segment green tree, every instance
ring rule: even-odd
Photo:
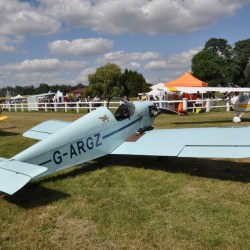
[[[223,39],[211,38],[206,43],[203,49],[192,57],[192,70],[193,74],[202,80],[208,82],[210,86],[227,85],[225,84],[232,83],[241,84],[241,86],[247,85],[244,73],[245,70],[250,58],[250,39],[242,41],[237,42],[234,47],[228,44],[227,40]]]
[[[23,86],[23,95],[33,95],[35,93],[35,89],[33,85],[29,85],[31,86]]]
[[[216,54],[220,55],[221,56],[227,60],[229,60],[231,59],[231,55],[232,49],[231,45],[229,45],[227,40],[224,39],[212,38],[206,42],[204,49],[207,50],[209,50]]]
[[[200,79],[204,81],[209,83],[210,86],[215,86],[222,85],[226,84],[224,74],[225,64],[225,60],[220,56],[212,51],[208,49],[204,49],[193,56],[192,61],[192,71],[195,76]]]
[[[76,86],[76,88],[82,88],[86,87],[84,84],[80,83],[79,82]]]
[[[122,75],[122,82],[125,87],[125,91],[126,91],[125,95],[129,96],[134,97],[138,95],[138,93],[144,92],[148,92],[149,90],[149,88],[147,84],[145,79],[142,74],[141,74],[136,71],[125,69],[124,73]]]
[[[246,69],[244,71],[244,75],[247,86],[250,86],[250,62],[248,65],[247,63]]]
[[[50,89],[49,85],[45,83],[41,83],[38,88],[35,89],[36,94],[48,93],[50,90]]]
[[[94,74],[90,74],[88,77],[89,85],[89,89],[92,96],[97,95],[101,96],[105,99],[107,99],[112,96],[120,96],[124,95],[125,91],[125,89],[120,80],[121,80],[121,70],[117,65],[108,63],[108,64],[98,68]]]
[[[247,85],[248,83],[247,79],[245,79],[245,75],[244,72],[246,69],[249,63],[250,59],[250,39],[245,39],[247,40],[243,40],[236,42],[233,51],[233,59],[240,69],[236,77],[237,77],[237,82],[243,86]]]

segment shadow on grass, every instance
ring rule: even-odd
[[[67,171],[66,173],[58,174],[40,180],[36,183],[40,183],[48,181],[55,181],[70,177],[72,177],[101,169],[108,167],[117,166],[121,166],[147,169],[151,169],[157,171],[164,171],[172,173],[183,173],[192,176],[232,181],[246,183],[250,183],[250,164],[247,162],[235,162],[228,160],[205,159],[193,158],[164,157],[136,156],[128,156],[110,155],[98,159],[83,167],[77,167]]]
[[[17,192],[11,196],[7,195],[2,197],[4,199],[9,202],[24,208],[27,209],[31,209],[33,208],[47,205],[59,200],[64,199],[71,195],[63,192],[51,189],[41,186],[41,184],[52,181],[56,181],[64,179],[70,177],[72,178],[78,175],[83,174],[90,171],[94,171],[103,167],[98,164],[89,164],[83,167],[78,167],[72,168],[66,172],[62,173],[58,173],[47,177],[42,178],[34,182],[29,183]]]
[[[72,168],[65,173],[59,173],[46,177],[40,179],[35,182],[31,182],[16,193],[10,196],[4,196],[3,198],[7,201],[14,204],[27,209],[31,209],[33,208],[47,205],[59,200],[64,199],[70,196],[69,194],[59,191],[42,187],[41,184],[52,181],[56,181],[64,179],[70,177],[72,178],[78,175],[83,174],[90,171],[94,171],[102,167],[97,164],[88,164],[87,166],[81,167]]]
[[[241,121],[242,123],[246,122],[250,122],[250,119],[243,116],[242,118],[241,116]]]
[[[69,194],[55,190],[45,188],[36,183],[30,183],[30,184],[26,186],[12,196],[5,196],[4,199],[9,202],[24,208],[27,209],[31,209],[37,207],[44,206],[53,202],[69,197]]]
[[[173,173],[183,173],[188,175],[193,176],[216,179],[233,181],[245,183],[250,183],[250,164],[246,162],[236,162],[224,160],[209,159],[189,158],[165,157],[159,157],[131,156],[117,156],[113,155],[110,157],[106,157],[105,161],[103,158],[96,163],[100,168],[109,166],[108,164],[112,165],[121,166],[125,166],[139,168],[150,169],[158,171],[165,171]]]
[[[43,206],[68,197],[71,195],[63,192],[42,187],[40,184],[52,181],[56,181],[71,177],[72,178],[76,176],[108,167],[114,166],[139,168],[146,169],[151,169],[157,171],[164,171],[172,173],[183,173],[192,176],[215,179],[232,181],[246,183],[250,183],[250,168],[249,163],[243,162],[235,162],[223,160],[215,160],[191,158],[161,157],[159,158],[155,157],[135,156],[123,156],[114,155],[110,156],[106,156],[96,160],[85,166],[73,168],[61,174],[55,174],[34,182],[30,183],[12,196],[5,196],[4,199],[12,203],[27,209],[31,209],[35,207]]]
[[[224,123],[228,123],[232,122],[232,118],[231,120],[221,120],[205,121],[206,120],[200,121],[189,121],[177,122],[173,122],[172,124],[180,125],[191,124],[189,125],[194,124],[214,124],[219,123],[217,124]],[[236,123],[232,123],[232,128],[235,124]],[[230,127],[230,125],[226,125],[229,127]]]
[[[48,176],[36,181],[36,184],[40,184],[44,182],[48,182],[62,180],[66,178],[71,177],[72,178],[82,174],[84,174],[88,172],[92,172],[102,168],[107,167],[97,163],[91,163],[83,166],[78,166],[69,168],[66,172],[59,172],[50,176]]]
[[[1,138],[3,136],[15,136],[19,135],[19,133],[11,132],[3,131],[3,129],[12,129],[16,127],[12,127],[10,128],[0,128],[0,134]]]

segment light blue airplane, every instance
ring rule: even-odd
[[[75,121],[71,123],[69,122],[51,120],[42,123],[25,132],[24,136],[40,140],[39,142],[10,159],[0,158],[0,192],[12,195],[30,181],[51,174],[69,167],[101,157],[108,154],[131,155],[167,156],[186,157],[225,158],[245,158],[250,157],[250,127],[232,128],[199,128],[177,129],[152,129],[154,118],[160,114],[157,108],[151,101],[129,102],[120,98],[116,105],[119,108],[113,109],[111,106],[114,100],[112,98],[106,107],[100,107]]]

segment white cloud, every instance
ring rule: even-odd
[[[26,60],[20,63],[9,64],[4,66],[5,69],[8,70],[24,71],[28,72],[41,71],[39,72],[46,71],[44,72],[51,71],[68,68],[71,69],[77,69],[85,66],[87,64],[83,62],[73,61],[61,61],[57,59],[45,59],[41,60],[39,59],[35,59],[33,60]]]
[[[22,36],[24,37],[38,35],[52,35],[70,27],[89,28],[93,31],[108,34],[141,33],[152,35],[163,34],[173,34],[191,32],[197,31],[212,25],[222,18],[233,15],[246,4],[250,2],[249,0],[180,0],[128,0],[126,1],[120,0],[40,0],[34,1],[22,0],[0,0],[0,24],[1,22],[0,36]],[[16,51],[16,44],[5,42],[0,48],[0,52],[12,52]],[[51,49],[51,53],[59,55],[63,52],[58,46],[60,44],[55,44],[56,48]],[[72,53],[74,45],[74,43],[69,41]],[[81,54],[87,54],[83,47]],[[106,48],[105,53],[110,45],[106,44]],[[50,46],[54,46],[52,42]],[[90,46],[90,52],[92,47]]]
[[[60,22],[54,17],[48,15],[40,8],[36,8],[27,3],[21,2],[16,0],[12,0],[8,1],[0,0],[0,13],[1,11],[0,19],[1,27],[0,31],[0,35],[14,35],[12,36],[20,35],[24,36],[31,35],[47,35],[52,34],[59,31],[60,26]]]
[[[71,61],[61,61],[57,59],[45,59],[43,60],[35,59],[33,60],[24,60],[23,62],[10,64],[0,67],[0,75],[3,82],[7,82],[7,79],[12,79],[13,82],[24,83],[36,83],[47,82],[49,83],[58,81],[58,78],[66,80],[70,80],[72,82],[78,72],[83,69],[87,67],[87,62]]]
[[[104,54],[103,56],[97,59],[97,63],[100,65],[104,65],[108,63],[112,63],[116,64],[122,68],[134,69],[139,67],[140,66],[140,62],[156,59],[160,57],[161,56],[157,53],[153,52],[147,52],[141,53],[139,52],[127,53],[123,51],[115,51],[117,52],[112,52]]]
[[[55,17],[49,16],[40,8],[33,7],[28,3],[22,2],[15,0],[3,1],[5,0],[0,0],[0,24],[1,22],[0,36],[4,37],[5,39],[4,43],[2,43],[3,39],[1,39],[0,53],[5,52],[17,52],[16,44],[18,43],[13,41],[15,40],[24,41],[26,36],[37,35],[48,35],[56,33],[60,30],[61,22],[56,19]]]
[[[202,48],[198,47],[200,48],[195,48],[167,57],[166,60],[153,60],[149,62],[144,65],[144,70],[145,68],[146,72],[150,72],[150,77],[146,80],[151,83],[166,82],[167,82],[175,79],[181,75],[185,72],[191,70],[191,63],[192,57],[202,49]]]
[[[13,38],[14,37],[4,36],[0,36],[0,54],[3,53],[10,53],[17,52],[17,50],[16,46],[24,42],[24,40],[25,40],[23,36],[16,36]]]
[[[101,0],[97,1],[85,0],[60,0],[42,0],[47,13],[66,22],[71,26],[88,27],[95,31],[113,34],[130,33],[163,34],[187,32],[196,31],[213,24],[222,17],[232,15],[245,4],[250,0],[209,0],[155,0],[151,1],[139,0]]]
[[[162,34],[172,34],[196,31],[213,24],[224,16],[230,16],[250,1],[248,0],[183,0],[155,0],[151,1],[139,0],[101,0],[97,1],[89,0],[40,0],[36,6],[32,6],[29,2],[22,2],[15,0],[0,0],[0,10],[1,14],[0,19],[1,26],[0,35],[46,35],[53,34],[59,31],[65,22],[72,27],[87,27],[102,33],[114,34],[129,33]]]
[[[11,53],[16,51],[16,49],[14,45],[13,46],[13,42],[10,41],[10,38],[4,36],[0,36],[0,53]]]
[[[191,64],[192,57],[201,50],[201,48],[197,48],[195,49],[191,49],[191,50],[176,54],[169,57],[168,57],[166,61],[162,60],[153,60],[149,62],[145,65],[145,69],[148,70],[159,70],[176,69],[190,68]]]
[[[72,41],[64,40],[59,40],[48,44],[51,55],[52,54],[60,56],[89,56],[102,54],[107,52],[111,50],[113,43],[111,40],[100,38],[91,38],[87,39],[77,39]]]
[[[80,72],[80,74],[76,77],[75,82],[79,82],[83,83],[88,84],[88,75],[91,74],[95,73],[96,72],[96,68],[88,68],[84,69],[84,70]]]
[[[136,70],[140,69],[141,65],[140,63],[136,62],[131,62],[127,65],[128,67],[127,68],[135,71]]]
[[[40,0],[43,4],[44,8],[48,14],[57,18],[61,20],[67,21],[70,26],[86,26],[90,25],[93,21],[95,17],[94,14],[95,8],[96,7],[91,4],[91,1],[85,0],[69,0],[71,1],[63,0]],[[96,15],[96,19],[98,15],[98,13],[97,12]]]
[[[165,70],[167,67],[167,62],[162,60],[157,60],[159,61],[151,61],[145,65],[145,69],[150,70]]]

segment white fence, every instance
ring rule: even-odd
[[[207,99],[189,100],[185,98],[181,99],[183,100],[164,101],[154,102],[157,103],[161,108],[165,108],[177,110],[179,103],[182,103],[183,107],[183,110],[187,110],[188,111],[192,110],[194,111],[197,109],[201,109],[204,111],[209,112],[214,109],[224,108],[226,111],[230,111],[230,103],[227,101],[219,98],[217,99]]]
[[[25,111],[43,111],[48,112],[50,111],[57,112],[61,111],[66,112],[74,112],[78,113],[82,110],[89,111],[89,112],[95,109],[100,106],[107,106],[107,102],[105,101],[103,102],[75,102],[53,103],[36,103],[32,104],[28,103],[8,103],[0,104],[0,107],[4,110],[17,112],[18,111],[24,112]],[[185,99],[180,100],[176,100],[170,101],[171,100],[157,101],[153,102],[161,108],[165,108],[177,110],[179,103],[183,103],[183,110],[187,110],[187,111],[191,110],[202,109],[209,113],[213,109],[220,108],[224,108],[228,111],[230,110],[230,106],[229,102],[224,101],[223,105],[219,105],[222,103],[223,99],[214,99],[198,100],[193,101]]]

